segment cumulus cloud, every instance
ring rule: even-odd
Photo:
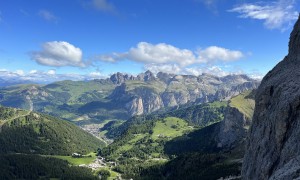
[[[39,16],[48,21],[57,22],[58,18],[52,13],[50,11],[44,10],[40,10],[38,13]]]
[[[210,63],[220,61],[226,61],[224,62],[232,61],[240,59],[244,56],[242,52],[223,48],[222,47],[212,46],[202,50],[201,49],[196,52],[186,49],[181,49],[171,45],[165,43],[153,44],[145,42],[139,42],[136,47],[130,48],[128,52],[120,53],[115,53],[103,55],[99,55],[98,58],[103,61],[108,62],[115,62],[121,60],[126,59],[147,64],[153,64],[159,65],[168,64],[175,64],[178,66],[183,67],[188,66],[193,64]]]
[[[257,71],[256,72],[246,73],[238,69],[230,69],[226,66],[209,65],[205,65],[189,67],[180,67],[176,65],[166,64],[161,65],[153,64],[148,64],[144,66],[144,70],[149,70],[154,73],[156,74],[159,72],[161,72],[173,74],[181,74],[198,76],[203,74],[204,73],[214,75],[220,77],[221,77],[234,74],[246,74],[250,77],[254,79],[262,79],[263,75],[263,74]]]
[[[93,72],[89,73],[88,77],[92,79],[99,79],[105,77],[98,71]]]
[[[241,13],[240,14],[239,18],[248,18],[260,20],[264,21],[264,25],[269,29],[278,29],[285,30],[288,26],[289,28],[298,17],[299,13],[295,10],[296,1],[294,0],[280,0],[269,3],[261,3],[249,4],[249,3],[238,6],[228,11],[233,12]]]
[[[177,74],[181,72],[182,70],[183,69],[178,66],[179,65],[173,64],[164,64],[160,65],[156,64],[146,64],[144,68],[145,70],[149,70],[154,73],[163,72],[173,74]]]
[[[238,51],[231,50],[220,47],[215,46],[211,46],[203,50],[200,49],[198,52],[200,60],[207,63],[208,62],[219,61],[223,61],[227,62],[230,61],[234,61],[240,59],[244,56],[242,52]]]
[[[109,2],[107,1],[109,0],[92,0],[92,4],[96,9],[101,11],[104,12],[111,13],[115,13],[116,11],[116,10],[113,4]]]
[[[61,41],[54,41],[50,42],[47,42],[42,45],[42,50],[33,52],[31,54],[31,59],[42,65],[49,66],[58,67],[67,66],[71,66],[84,67],[85,65],[83,61],[82,60],[82,53],[81,49],[67,42]]]
[[[56,74],[56,70],[51,69],[53,70],[49,70],[48,69],[47,74],[51,75],[55,75]]]
[[[175,62],[183,66],[194,63],[196,60],[196,58],[193,52],[189,50],[185,49],[180,49],[171,45],[163,43],[161,43],[154,45],[150,43],[144,42],[139,42],[137,46],[130,49],[126,56],[128,59],[140,62],[151,63],[155,63],[159,64],[166,63],[170,63]]]
[[[205,66],[206,67],[199,67],[185,68],[184,71],[185,74],[189,74],[193,75],[198,76],[204,73],[210,74],[221,77],[224,76],[231,74],[240,74],[240,72],[231,72],[223,70],[221,67],[217,66],[213,66],[209,67]]]
[[[20,76],[24,76],[25,74],[23,70],[16,70],[15,73]]]

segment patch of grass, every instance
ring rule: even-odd
[[[255,101],[253,99],[247,98],[251,92],[252,91],[247,91],[237,96],[232,98],[230,101],[229,105],[236,108],[244,114],[245,114],[246,117],[250,119],[252,118],[255,106]]]
[[[118,149],[118,152],[122,152],[127,151],[133,148],[133,145],[129,144],[126,144],[122,146]]]
[[[59,159],[66,160],[71,164],[74,165],[89,164],[93,162],[96,158],[96,153],[90,153],[80,158],[75,158],[71,156],[60,156],[56,155],[50,156],[50,155],[47,157],[54,157]]]
[[[153,130],[153,133],[151,137],[153,140],[157,139],[160,137],[167,137],[172,138],[180,136],[186,131],[191,129],[192,128],[188,127],[188,123],[185,121],[181,119],[173,117],[167,117],[161,121],[157,121]]]
[[[139,140],[145,137],[145,134],[136,134],[134,138],[129,141],[129,143],[135,143]]]
[[[166,87],[166,85],[158,81],[151,81],[147,83],[146,82],[136,81],[127,81],[126,83],[127,87],[126,91],[130,91],[140,88],[138,89],[145,88],[150,89],[154,91],[156,93],[160,93],[164,91]]]
[[[220,107],[227,106],[227,101],[215,101],[211,103],[208,103],[211,107],[220,108]]]
[[[103,85],[101,86],[95,81],[86,81],[88,82],[80,81],[75,81],[65,80],[67,81],[62,81],[58,82],[45,86],[48,90],[52,91],[61,92],[68,92],[71,96],[69,100],[70,105],[71,104],[75,102],[76,103],[78,103],[78,98],[80,97],[87,92],[93,93],[94,92],[103,92],[101,93],[108,94],[106,93],[108,90],[110,91],[115,87],[111,84],[104,86]],[[92,96],[92,94],[88,94],[87,96]]]
[[[99,168],[95,173],[96,176],[97,174],[100,170],[106,170],[110,172],[110,178],[109,176],[108,180],[115,180],[119,175],[120,177],[120,174],[108,168],[104,168],[106,167],[102,168]]]

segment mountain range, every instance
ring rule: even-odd
[[[204,74],[199,76],[167,74],[161,72],[155,75],[152,72],[148,71],[135,76],[119,73],[113,74],[110,78],[88,81],[65,81],[57,82],[46,85],[41,85],[31,84],[11,86],[0,89],[0,104],[7,106],[37,111],[60,117],[68,120],[84,123],[114,119],[126,120],[135,115],[148,114],[163,109],[178,107],[187,104],[197,104],[207,102],[212,102],[218,100],[227,100],[236,95],[246,90],[251,90],[257,88],[260,82],[252,79],[244,75],[229,75],[224,77],[220,77]]]

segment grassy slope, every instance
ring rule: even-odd
[[[154,123],[149,121],[149,122],[129,128],[120,138],[116,140],[113,144],[106,148],[105,147],[103,153],[111,157],[118,158],[120,154],[126,154],[125,156],[140,158],[144,158],[149,159],[145,157],[151,154],[158,156],[162,155],[161,143],[182,135],[186,132],[192,130],[192,128],[188,126],[187,122],[181,119],[172,117],[168,117],[168,118],[156,120]],[[147,155],[147,150],[149,150],[149,154]]]
[[[126,84],[127,87],[126,91],[133,91],[137,89],[144,89],[142,88],[150,89],[154,91],[154,93],[158,93],[157,94],[161,93],[165,90],[166,86],[165,88],[166,85],[158,81],[143,82],[141,81],[127,81]]]
[[[114,138],[122,136],[123,133],[132,126],[137,124],[141,124],[146,121],[151,121],[163,118],[170,117],[176,117],[184,120],[188,122],[189,125],[200,127],[205,127],[212,124],[222,121],[224,117],[224,113],[227,106],[227,102],[221,102],[217,101],[219,102],[208,103],[186,107],[181,108],[171,111],[155,114],[157,113],[155,113],[148,115],[135,116],[128,120],[126,122],[119,126],[117,126],[111,129],[105,135],[109,137],[110,138]]]
[[[68,81],[55,82],[57,83],[50,84],[45,86],[46,89],[50,91],[63,92],[67,92],[71,95],[69,101],[68,99],[68,104],[72,104],[76,103],[76,104],[80,103],[80,98],[86,94],[87,98],[91,98],[95,97],[95,98],[99,99],[103,98],[108,95],[109,92],[113,90],[114,86],[113,84],[101,84],[96,81],[72,81],[66,80]]]
[[[48,157],[52,157],[68,161],[69,163],[73,165],[77,165],[86,164],[86,165],[92,163],[96,158],[96,153],[92,152],[88,154],[87,154],[84,156],[80,158],[75,158],[71,156],[67,156],[53,155],[52,156],[48,155],[46,156]]]
[[[10,118],[6,118],[1,120],[3,124],[1,128],[0,137],[0,152],[5,153],[24,153],[47,154],[54,154],[65,155],[77,152],[84,154],[95,150],[100,147],[104,147],[104,143],[76,126],[66,121],[57,119],[53,117],[27,111],[16,110],[12,108],[6,108],[0,107],[0,117],[10,112],[11,116]]]
[[[188,127],[188,123],[185,121],[181,119],[173,117],[168,117],[164,119],[164,120],[156,122],[155,126],[153,129],[153,134],[151,135],[151,139],[154,140],[159,139],[160,136],[164,137],[168,137],[173,138],[179,136],[181,136],[185,131],[193,129],[191,128],[193,127]]]
[[[250,119],[252,118],[255,106],[255,102],[254,99],[248,98],[251,92],[252,91],[247,91],[237,96],[232,98],[230,101],[229,105],[236,108],[241,112],[247,117]]]
[[[93,173],[91,169],[73,166],[69,166],[68,162],[64,161],[64,160],[36,155],[14,154],[0,154],[0,179],[88,179],[98,179]]]

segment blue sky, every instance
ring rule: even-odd
[[[108,0],[26,0],[15,0],[7,1],[1,0],[0,5],[0,78],[6,79],[17,78],[39,81],[51,81],[65,79],[89,79],[105,77],[115,72],[123,72],[133,74],[137,74],[147,70],[155,72],[161,71],[174,73],[199,75],[204,72],[221,76],[233,73],[245,73],[252,77],[262,77],[287,54],[289,35],[294,23],[298,17],[299,5],[298,0],[269,0],[263,1],[231,0],[135,0],[128,1]]]

